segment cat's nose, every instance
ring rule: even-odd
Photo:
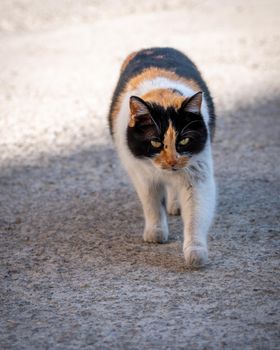
[[[168,165],[172,166],[170,167],[175,167],[175,166],[177,163],[178,162],[174,159],[170,160],[167,161]]]

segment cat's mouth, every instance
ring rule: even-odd
[[[181,162],[180,161],[176,163],[171,165],[172,164],[161,164],[160,167],[163,170],[170,171],[168,172],[173,172],[184,171],[182,170],[186,169],[188,161],[187,163],[186,159],[185,161]]]
[[[173,166],[160,166],[160,169],[163,170],[170,172],[177,172],[184,169],[183,167]]]
[[[187,166],[189,162],[190,158],[189,156],[183,155],[180,156],[176,155],[177,156],[171,159],[165,159],[165,154],[159,154],[153,159],[154,165],[162,170],[170,172],[174,172],[183,171]]]

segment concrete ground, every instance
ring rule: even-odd
[[[279,1],[193,1],[189,0],[161,1],[70,1],[0,0],[0,240],[1,257],[0,349],[276,349],[280,349],[279,304],[279,205],[280,175],[279,163],[280,107],[280,42]],[[148,46],[172,46],[186,52],[199,66],[215,99],[217,111],[217,132],[213,147],[219,198],[216,219],[209,236],[210,259],[207,268],[191,272],[185,266],[182,251],[182,226],[180,218],[170,218],[170,242],[162,245],[144,244],[142,240],[143,221],[141,208],[133,189],[119,163],[108,132],[106,116],[121,62],[130,51]]]

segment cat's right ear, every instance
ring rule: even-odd
[[[138,123],[143,125],[147,125],[152,124],[151,117],[148,106],[147,105],[144,100],[136,96],[132,96],[131,95],[129,104],[130,108],[130,117],[129,124],[128,122],[129,127],[133,127]]]

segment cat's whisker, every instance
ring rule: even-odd
[[[158,125],[155,121],[153,117],[151,116],[153,115],[150,116],[152,120],[155,125],[159,135],[160,135],[160,129]]]
[[[199,120],[194,120],[190,122],[182,129],[181,134],[183,133],[185,129],[189,127],[191,124],[199,122],[200,123],[202,122]]]
[[[191,137],[192,134],[196,134],[201,135],[202,133],[202,131],[194,130],[189,130],[191,131],[187,131],[181,134],[181,137],[187,137],[185,136]]]

